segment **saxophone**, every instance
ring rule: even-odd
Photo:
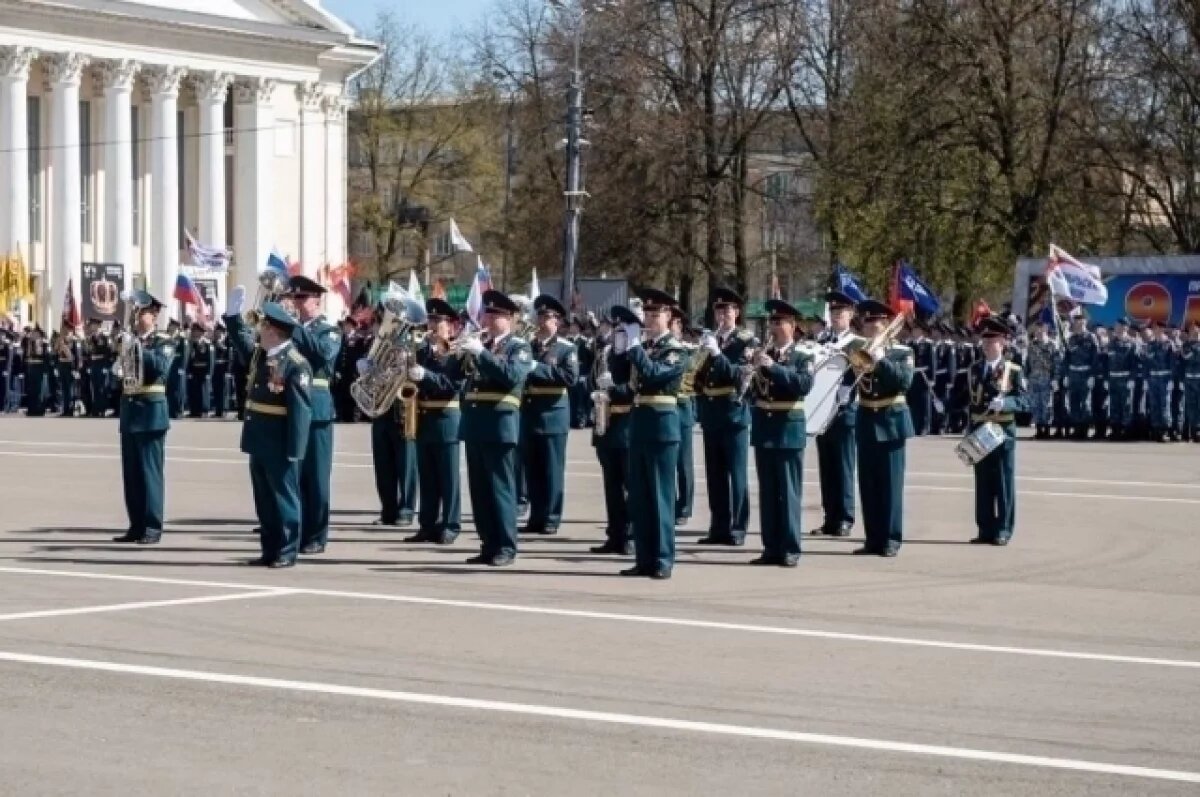
[[[594,405],[593,415],[594,419],[594,429],[597,436],[604,436],[609,426],[611,411],[611,398],[606,390],[596,389],[591,395]],[[608,361],[611,344],[606,344],[600,353],[593,368],[594,379],[600,375],[608,372]]]

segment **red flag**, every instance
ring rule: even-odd
[[[78,328],[82,324],[81,315],[75,297],[73,287],[73,278],[68,281],[62,315],[62,324],[67,325],[72,329]]]
[[[913,312],[913,304],[912,300],[901,298],[900,293],[899,270],[899,262],[893,265],[891,278],[889,282],[889,305],[892,310],[898,314],[911,315]]]
[[[971,327],[977,326],[983,318],[990,317],[993,313],[987,303],[983,299],[979,299],[974,303],[970,324]]]

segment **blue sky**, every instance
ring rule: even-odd
[[[392,8],[405,18],[420,25],[436,36],[441,37],[449,34],[458,27],[473,28],[473,23],[484,13],[490,4],[490,0],[438,0],[434,2],[414,2],[400,3],[395,0],[328,0],[322,0],[322,6],[361,31],[369,28],[377,10],[382,7]]]

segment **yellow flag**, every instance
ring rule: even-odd
[[[10,262],[8,256],[2,256],[0,259],[0,313],[4,313],[9,309],[11,300],[9,288],[10,274]]]

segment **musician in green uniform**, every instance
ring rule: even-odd
[[[858,354],[864,359],[854,367],[859,376],[859,403],[855,429],[858,454],[858,477],[866,544],[854,554],[893,557],[898,553],[903,541],[903,496],[907,440],[915,434],[905,395],[914,379],[915,364],[912,350],[906,346],[892,343],[890,338],[880,339],[875,347],[870,346],[871,340],[882,333],[895,314],[889,307],[875,300],[866,300],[856,305],[868,343]]]
[[[824,519],[822,525],[812,530],[811,534],[844,537],[849,535],[855,521],[855,468],[857,455],[855,437],[857,410],[856,375],[848,368],[837,393],[838,409],[824,432],[817,436],[817,448],[821,497]],[[864,341],[852,331],[851,325],[855,304],[850,297],[840,291],[830,290],[825,297],[830,316],[830,327],[816,339],[819,344],[830,346],[845,352],[862,345]]]
[[[689,352],[689,366],[682,379],[679,397],[680,438],[679,461],[677,467],[677,492],[675,514],[676,526],[685,525],[690,519],[693,512],[695,480],[693,446],[694,428],[696,420],[695,381],[696,344],[683,342],[689,330],[689,319],[681,308],[675,307],[673,311],[671,328],[673,334]]]
[[[540,295],[534,299],[534,309],[537,315],[537,331],[530,344],[534,365],[527,378],[521,408],[521,429],[523,437],[523,466],[530,503],[530,515],[521,533],[551,535],[557,534],[563,511],[567,435],[570,429],[570,403],[568,394],[579,379],[579,363],[576,346],[558,336],[558,330],[566,315],[566,309],[550,295]]]
[[[410,401],[417,401],[415,396],[403,399],[396,397],[387,409],[371,420],[371,447],[376,487],[381,506],[380,517],[374,521],[374,525],[405,527],[411,526],[416,515],[418,482],[417,449],[417,423],[411,419],[415,416],[416,407],[409,407]],[[371,366],[365,357],[356,364],[363,373]],[[382,324],[386,314],[382,308],[376,311],[376,320]]]
[[[487,290],[482,297],[484,336],[465,335],[456,346],[456,357],[450,361],[448,374],[452,380],[465,379],[459,436],[465,444],[469,485],[474,521],[481,540],[481,552],[467,562],[498,567],[510,565],[518,553],[517,527],[516,474],[520,428],[520,407],[526,380],[534,365],[528,343],[510,333],[518,305],[500,291]]]
[[[137,291],[125,298],[135,308],[131,329],[124,329],[118,341],[118,360],[123,387],[119,411],[119,426],[124,494],[129,526],[126,534],[113,538],[117,542],[150,545],[158,543],[162,536],[165,497],[164,480],[165,440],[170,425],[167,401],[167,380],[175,355],[175,341],[172,336],[156,331],[157,318],[164,305],[146,291]],[[141,351],[140,362],[133,348],[140,341]]]
[[[76,400],[81,395],[80,378],[83,365],[83,357],[81,343],[73,328],[68,322],[63,322],[55,348],[56,373],[61,393],[61,417],[74,417]]]
[[[987,424],[997,424],[1003,431],[1004,441],[974,466],[978,536],[971,543],[1006,546],[1014,530],[1016,496],[1015,469],[1016,427],[1015,414],[1026,411],[1028,404],[1027,386],[1021,367],[1004,358],[1004,348],[1009,339],[1010,329],[1001,319],[989,317],[979,322],[978,333],[981,339],[982,359],[971,366],[968,376],[968,387],[970,403],[970,433]]]
[[[227,339],[224,324],[218,321],[215,327],[213,347],[214,357],[214,365],[212,375],[212,409],[213,417],[223,419],[227,410],[228,400],[228,376],[230,372],[232,353],[230,345]]]
[[[330,385],[341,344],[341,334],[337,327],[326,322],[321,312],[321,297],[327,290],[307,277],[297,275],[290,278],[287,296],[292,300],[298,321],[293,330],[293,341],[298,352],[308,361],[311,371],[312,420],[309,429],[309,438],[300,475],[300,490],[302,509],[301,554],[323,554],[328,541],[330,516],[330,491],[334,444],[333,423],[335,415]]]
[[[185,365],[190,351],[190,345],[179,323],[173,319],[168,322],[167,333],[172,340],[172,344],[174,348],[174,358],[171,364],[166,382],[168,409],[170,418],[177,419],[181,417],[183,409],[186,404]]]
[[[45,415],[47,402],[50,397],[49,380],[53,355],[40,327],[36,325],[30,330],[29,335],[23,343],[22,359],[24,372],[27,417],[41,417]]]
[[[591,553],[629,555],[634,553],[628,505],[628,486],[631,413],[635,393],[627,379],[617,384],[610,369],[613,357],[612,334],[603,329],[614,324],[640,325],[640,321],[628,307],[614,306],[596,338],[596,355],[592,375],[592,400],[597,420],[593,427],[592,442],[601,469],[606,511],[606,540],[602,545],[591,548]],[[624,368],[626,378],[629,369]]]
[[[408,379],[418,386],[417,446],[417,467],[420,473],[419,531],[404,541],[452,544],[461,531],[461,506],[459,429],[461,417],[460,398],[463,382],[462,376],[451,376],[450,345],[457,314],[445,300],[433,298],[426,301],[428,335],[416,352],[416,364],[409,368]]]
[[[188,417],[199,418],[206,416],[209,408],[210,386],[215,366],[215,352],[212,343],[206,338],[204,325],[198,322],[191,325],[191,336],[185,371],[186,375]]]
[[[675,557],[674,525],[676,490],[676,472],[680,435],[678,394],[688,359],[686,351],[671,334],[669,326],[672,310],[678,303],[668,294],[655,288],[638,291],[644,313],[645,335],[636,323],[625,323],[615,331],[611,370],[615,383],[629,383],[635,391],[631,419],[628,483],[628,505],[634,533],[636,560],[634,567],[621,571],[624,576],[644,576],[661,580],[671,578]]]
[[[88,378],[88,417],[101,418],[107,416],[109,392],[109,377],[113,354],[113,343],[109,336],[101,331],[101,321],[93,317],[88,323],[89,333],[86,349],[86,366]]]
[[[297,323],[278,303],[265,302],[258,328],[259,342],[250,359],[251,364],[248,376],[246,415],[241,436],[240,450],[248,455],[253,495],[259,526],[261,556],[248,564],[273,568],[285,568],[294,566],[301,536],[301,517],[300,472],[310,438],[309,426],[312,415],[311,390],[311,368],[292,340]],[[241,323],[229,325],[234,332],[234,345],[243,347],[252,335],[248,327]]]
[[[697,356],[705,359],[696,374],[703,439],[707,487],[711,518],[707,536],[699,540],[699,544],[743,546],[749,519],[748,461],[750,412],[744,396],[746,371],[758,342],[750,331],[736,325],[744,302],[737,292],[719,287],[713,291],[710,300],[717,328],[716,333],[702,336]]]
[[[815,362],[812,356],[794,345],[794,332],[801,313],[785,301],[772,299],[764,304],[769,316],[771,338],[766,348],[755,355],[753,362],[755,369],[752,384],[753,405],[751,435],[759,484],[759,506],[763,553],[752,564],[793,567],[798,564],[801,553],[799,524],[802,507],[803,457],[807,439],[804,405],[804,398],[812,388]]]

